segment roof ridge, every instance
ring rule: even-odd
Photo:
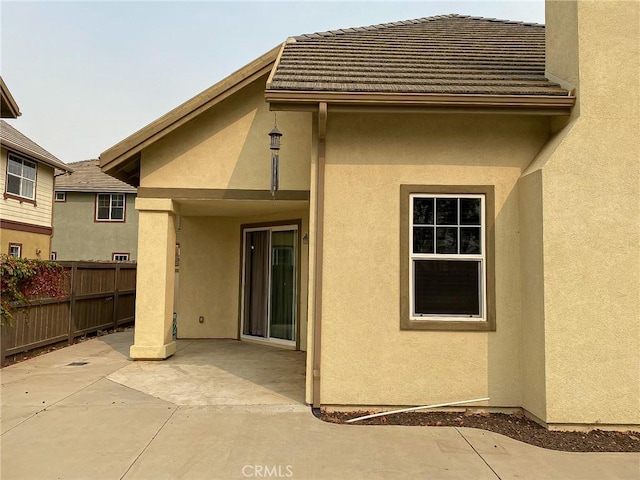
[[[389,22],[365,26],[347,28],[297,35],[289,38],[295,40],[300,40],[312,38],[324,37],[341,35],[351,33],[381,30],[394,27],[403,26],[408,26],[421,24],[446,18],[456,18],[509,24],[539,27],[545,28],[544,24],[532,22],[518,21],[488,17],[472,16],[452,13],[450,14],[445,14],[400,21]]]
[[[67,165],[71,165],[88,164],[94,162],[99,162],[99,159],[86,159],[88,160],[84,160],[72,162],[67,162]]]

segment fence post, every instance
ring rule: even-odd
[[[119,290],[120,282],[120,264],[116,264],[115,273],[115,277],[113,303],[113,328],[115,332],[117,330],[119,318],[118,317]]]
[[[68,343],[72,345],[75,335],[75,321],[74,317],[75,313],[75,307],[76,287],[75,282],[77,278],[77,263],[73,261],[71,269],[70,287],[69,310],[69,318],[68,339]]]
[[[2,329],[2,333],[0,336],[0,368],[5,366],[4,365],[6,356],[5,351],[6,353],[6,329],[4,326],[0,326],[1,331]]]

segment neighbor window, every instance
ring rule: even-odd
[[[403,307],[402,328],[471,329],[491,329],[488,291],[489,271],[487,238],[487,205],[493,198],[488,199],[482,188],[462,187],[403,187],[403,228],[407,234],[403,236],[404,247],[402,261],[405,265],[403,285],[408,291],[403,302],[409,303]]]
[[[9,152],[8,158],[6,189],[6,194],[13,195],[30,200],[35,200],[35,191],[37,167],[35,162],[30,161],[26,159],[13,154]]]
[[[9,247],[8,252],[9,256],[20,258],[21,256],[22,245],[17,243],[9,243]]]
[[[112,253],[112,261],[117,261],[115,262],[122,261],[129,261],[130,257],[129,253]]]
[[[96,221],[124,221],[125,215],[125,194],[97,194],[96,205]]]
[[[55,261],[57,260],[57,252],[53,251],[52,251],[50,255],[50,260]]]
[[[56,191],[55,194],[55,201],[58,202],[65,202],[66,200],[66,192],[60,192]]]

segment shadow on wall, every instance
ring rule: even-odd
[[[494,231],[496,259],[495,271],[496,285],[496,332],[488,332],[487,355],[487,383],[488,389],[487,396],[491,398],[490,405],[497,407],[519,407],[522,403],[522,356],[521,345],[522,341],[521,272],[519,221],[519,183],[516,183],[506,199],[501,209],[496,212],[496,226],[508,226],[500,229],[497,236]]]

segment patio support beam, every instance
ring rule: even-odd
[[[175,273],[175,248],[176,238],[174,222],[177,212],[172,199],[136,198],[136,208],[139,212],[139,222],[138,243],[145,246],[138,249],[136,309],[134,345],[130,349],[130,357],[136,360],[157,360],[164,359],[175,353],[176,344],[172,337],[173,308]]]
[[[313,345],[313,377],[312,408],[320,408],[321,366],[321,336],[322,302],[323,256],[323,239],[324,205],[325,163],[327,116],[327,102],[318,104],[318,157],[316,181],[316,234],[315,255],[314,302]]]

